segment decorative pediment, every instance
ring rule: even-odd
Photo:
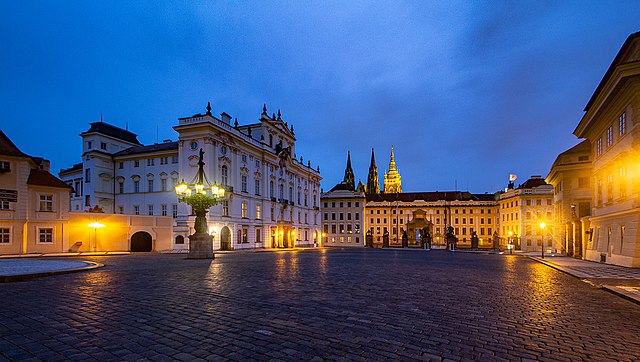
[[[223,156],[218,157],[219,162],[229,164],[231,164],[231,162],[230,158],[225,155],[221,155]]]
[[[256,171],[255,173],[254,171],[254,176],[257,178],[261,178],[262,176],[260,171]]]
[[[220,132],[219,132],[214,136],[224,145],[235,145],[235,143],[233,139],[227,135]]]
[[[249,169],[245,166],[247,165],[243,165],[240,169],[241,173],[244,175],[248,175],[249,171]]]

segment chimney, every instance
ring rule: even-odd
[[[227,123],[225,124],[230,124],[231,119],[232,117],[228,114],[226,112],[222,112],[224,113],[221,113],[221,118],[222,122]]]

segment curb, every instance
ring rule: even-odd
[[[573,273],[547,261],[539,259],[538,257],[528,256],[529,259],[536,261],[549,267],[571,276],[584,282],[592,286],[605,291],[634,303],[640,305],[640,300],[633,296],[628,292],[622,289],[615,286],[603,285],[597,285],[586,278],[586,276],[581,276]]]
[[[81,261],[88,264],[87,266],[78,268],[65,269],[46,272],[34,273],[30,274],[8,275],[0,275],[0,283],[5,283],[25,281],[37,278],[78,272],[92,270],[97,268],[104,267],[104,264],[88,261]]]

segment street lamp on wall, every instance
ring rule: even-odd
[[[93,250],[95,253],[97,246],[97,240],[98,242],[97,235],[97,230],[105,227],[105,225],[97,221],[95,221],[88,224],[88,227],[90,227],[94,229],[94,235]]]
[[[542,258],[544,258],[544,232],[546,225],[546,223],[544,222],[540,222],[539,226],[540,226],[542,237],[541,236],[542,240],[541,257]]]

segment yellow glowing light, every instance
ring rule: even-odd
[[[326,237],[326,233],[323,232],[322,235],[322,237]]]
[[[202,193],[204,189],[204,185],[202,184],[197,184],[196,183],[195,188],[196,193],[202,194],[200,193]]]
[[[176,185],[175,189],[177,194],[181,195],[186,193],[188,187],[186,183],[182,182],[180,184]]]
[[[280,234],[281,237],[282,235],[283,237],[284,233],[281,229]]]
[[[215,196],[217,196],[219,191],[219,187],[215,184],[211,187],[212,193]]]
[[[221,198],[224,197],[225,193],[225,191],[224,187],[220,187],[218,190],[217,196]]]
[[[104,228],[105,226],[105,225],[97,221],[91,222],[93,223],[88,224],[88,227],[95,228]]]
[[[545,222],[541,222],[539,225],[541,229],[544,229],[546,227],[546,223]]]
[[[513,232],[511,231],[508,232],[509,237],[513,236]]]

